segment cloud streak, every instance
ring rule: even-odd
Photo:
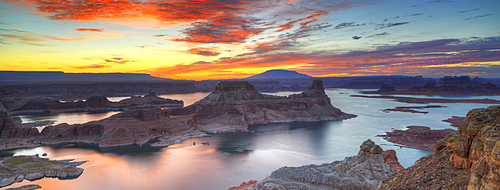
[[[447,39],[419,42],[406,42],[391,46],[386,46],[370,51],[358,51],[341,54],[332,55],[327,52],[297,53],[289,53],[263,54],[256,56],[256,54],[245,54],[236,58],[225,58],[211,63],[184,65],[179,65],[172,67],[165,67],[149,70],[147,72],[159,77],[193,74],[202,71],[211,71],[230,70],[250,68],[265,68],[270,67],[275,68],[295,66],[302,72],[316,76],[335,76],[342,73],[347,73],[350,75],[365,75],[406,74],[419,75],[434,70],[451,70],[454,68],[469,68],[473,67],[478,72],[481,70],[485,71],[495,66],[491,64],[476,64],[472,66],[464,63],[477,62],[477,63],[486,62],[500,62],[500,49],[496,44],[500,43],[500,37],[492,37],[490,38],[452,39]],[[445,67],[450,64],[453,67]],[[209,78],[211,76],[200,76]],[[220,77],[223,75],[216,75]]]
[[[106,29],[94,28],[75,28],[74,30],[81,32],[89,31],[90,32],[104,32],[105,30]]]

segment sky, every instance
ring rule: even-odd
[[[318,77],[402,75],[432,77],[467,75],[487,78],[500,77],[500,1],[496,0],[162,0],[1,0],[0,5],[0,70],[19,71],[61,71],[69,73],[146,73],[158,77],[185,80],[198,80],[243,78],[273,69],[287,69]]]

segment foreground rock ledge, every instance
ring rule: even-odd
[[[434,149],[435,153],[430,154],[417,161],[413,166],[392,175],[380,183],[379,189],[451,189],[455,190],[464,189],[500,189],[500,106],[497,105],[486,108],[474,109],[468,112],[466,117],[459,127],[457,132],[449,135],[435,144]]]
[[[325,93],[322,80],[315,80],[309,89],[301,93],[288,96],[275,96],[262,94],[252,85],[244,81],[223,81],[217,85],[214,92],[191,106],[179,108],[165,109],[150,105],[139,106],[130,108],[123,112],[102,120],[73,125],[63,124],[45,127],[40,134],[34,129],[16,125],[6,111],[2,108],[2,127],[0,127],[0,134],[3,139],[0,143],[0,148],[9,148],[23,146],[31,146],[38,144],[81,143],[94,144],[101,147],[109,147],[127,145],[142,145],[151,143],[158,146],[166,146],[172,143],[172,139],[183,139],[193,135],[200,136],[199,132],[208,133],[217,133],[247,131],[249,125],[277,122],[310,121],[343,120],[357,116],[345,113],[331,105],[330,99]],[[13,146],[12,143],[22,142],[25,144]]]
[[[0,158],[0,187],[4,187],[12,184],[16,182],[20,182],[26,179],[32,181],[40,179],[45,177],[49,177],[63,179],[73,179],[79,177],[83,173],[84,169],[75,167],[82,164],[85,162],[71,162],[68,160],[54,160],[52,161],[46,158],[41,158],[37,156],[15,156],[13,157],[8,157]]]
[[[330,163],[319,165],[309,165],[298,167],[284,167],[272,172],[270,176],[259,182],[254,183],[247,188],[249,190],[254,190],[275,189],[279,190],[292,189],[306,189],[310,190],[329,189],[376,189],[380,181],[384,180],[391,174],[402,168],[397,159],[394,151],[386,152],[385,156],[383,150],[371,140],[367,140],[361,144],[358,156],[348,157],[341,161],[337,161]],[[241,185],[248,185],[247,182]]]

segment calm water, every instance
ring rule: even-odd
[[[226,189],[252,179],[261,180],[273,171],[283,166],[297,166],[330,162],[357,154],[360,143],[369,138],[382,145],[382,149],[395,149],[402,165],[408,167],[421,157],[431,153],[430,151],[402,148],[375,136],[391,130],[391,128],[402,129],[409,125],[424,125],[436,129],[453,128],[441,120],[454,116],[464,116],[470,109],[489,106],[485,104],[431,104],[448,106],[444,108],[436,108],[424,109],[428,114],[394,112],[386,113],[379,110],[401,106],[419,106],[423,104],[411,104],[395,102],[390,100],[352,97],[348,95],[357,94],[357,90],[347,89],[326,90],[333,105],[348,113],[358,114],[358,117],[349,120],[333,122],[302,122],[271,124],[252,126],[253,133],[218,134],[213,136],[186,140],[185,142],[156,151],[145,152],[136,151],[125,154],[121,153],[103,153],[92,149],[39,147],[32,149],[12,150],[1,154],[28,155],[46,153],[53,159],[68,159],[73,158],[79,161],[89,160],[89,162],[80,166],[86,170],[79,178],[72,180],[62,180],[47,178],[33,182],[25,181],[8,187],[16,187],[28,184],[39,184],[45,189],[158,189]],[[171,96],[183,100],[188,104],[204,97],[208,93],[196,93]],[[73,117],[83,118],[92,117],[101,119],[103,115],[82,114]],[[47,119],[55,119],[59,122],[68,122],[60,114]],[[209,146],[199,144],[204,141],[211,141]],[[271,94],[286,95],[291,92],[280,92]],[[486,98],[500,99],[500,96],[491,96]],[[193,141],[198,142],[196,146],[191,145]]]

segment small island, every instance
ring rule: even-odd
[[[73,179],[79,177],[83,173],[84,169],[76,167],[86,162],[87,161],[77,162],[70,162],[73,160],[50,160],[46,158],[42,158],[36,155],[34,156],[20,156],[4,157],[0,158],[0,187],[8,186],[16,182],[20,182],[26,179],[32,181],[40,179],[46,177],[57,178],[62,180],[67,179]]]
[[[391,132],[386,132],[386,135],[378,135],[378,137],[384,137],[387,141],[395,143],[405,147],[426,150],[433,150],[433,147],[436,142],[444,138],[448,135],[456,131],[457,130],[450,129],[436,130],[432,130],[428,127],[424,126],[406,126],[407,130],[394,130]]]

